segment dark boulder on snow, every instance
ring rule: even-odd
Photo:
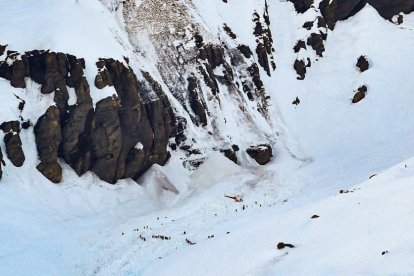
[[[264,165],[270,162],[271,158],[273,157],[272,148],[270,145],[266,144],[260,144],[262,145],[253,146],[249,147],[246,151],[251,158],[255,159],[256,162],[261,165]]]
[[[62,139],[60,120],[60,113],[57,107],[52,106],[48,108],[45,114],[40,117],[34,128],[37,149],[40,161],[41,161],[37,168],[43,175],[54,183],[59,183],[62,179],[62,169],[58,161],[58,154]]]
[[[320,8],[322,14],[326,20],[329,28],[333,29],[337,21],[345,20],[353,16],[357,13],[368,4],[375,8],[383,18],[387,19],[391,21],[393,16],[399,14],[400,12],[407,13],[414,11],[414,0],[323,0],[320,4],[319,8]]]
[[[302,60],[297,60],[299,59],[295,60],[294,66],[293,66],[298,76],[297,79],[299,80],[303,80],[305,79],[306,71],[306,65],[304,61]]]
[[[323,52],[325,52],[324,41],[324,36],[320,33],[313,33],[308,37],[307,41],[307,45],[311,46],[318,56],[322,57],[323,56]]]
[[[295,8],[298,13],[304,13],[310,9],[314,2],[314,0],[288,0],[293,3]]]
[[[304,23],[303,28],[308,29],[306,30],[311,30],[314,24],[314,22],[312,21],[308,21]]]
[[[277,249],[280,250],[282,250],[286,248],[294,248],[296,247],[292,244],[281,242],[280,241],[277,245]]]
[[[6,153],[8,158],[14,166],[18,167],[22,166],[25,160],[25,156],[22,147],[22,143],[19,135],[20,129],[20,123],[17,121],[4,122],[0,127],[5,133],[4,141],[6,148]]]
[[[8,121],[10,122],[5,122],[0,125],[0,129],[5,133],[13,132],[17,133],[20,132],[20,125],[19,121]]]
[[[102,89],[106,87],[107,86],[113,86],[113,84],[109,72],[105,67],[106,63],[105,60],[100,59],[96,64],[98,68],[98,73],[95,78],[95,85],[98,89]]]
[[[317,19],[317,27],[320,28],[327,28],[327,23],[324,17],[320,16],[318,16]]]
[[[237,49],[243,54],[245,58],[251,58],[253,54],[249,46],[242,44],[238,46],[237,45]]]
[[[306,51],[306,45],[305,41],[301,40],[298,40],[296,44],[293,49],[294,49],[294,52],[297,53],[302,49],[305,49]]]
[[[233,149],[234,148],[231,148],[227,149],[223,149],[219,151],[222,152],[226,158],[227,158],[236,164],[238,164],[238,159],[236,153]]]
[[[360,72],[364,72],[369,69],[370,65],[369,66],[369,62],[366,56],[360,56],[357,61],[357,62],[356,66],[358,67]]]
[[[352,100],[353,105],[354,104],[359,102],[364,99],[368,90],[366,85],[362,85],[364,86],[359,87],[356,94],[354,96]]]

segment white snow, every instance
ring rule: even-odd
[[[79,178],[64,162],[64,182],[58,185],[51,184],[35,168],[38,161],[32,128],[20,133],[27,160],[22,168],[15,168],[6,157],[3,177],[0,184],[0,275],[413,275],[414,244],[412,199],[414,195],[414,108],[412,50],[414,46],[414,15],[406,15],[400,27],[383,20],[370,5],[348,20],[337,24],[335,31],[328,33],[324,58],[317,58],[311,50],[294,53],[292,49],[298,39],[304,39],[309,33],[301,27],[305,21],[315,18],[315,10],[297,16],[291,3],[283,1],[268,1],[277,67],[271,78],[262,76],[271,99],[270,123],[261,118],[244,119],[235,103],[244,103],[241,97],[223,89],[223,107],[211,111],[228,119],[217,118],[216,126],[225,135],[237,137],[243,145],[273,140],[275,159],[268,166],[259,166],[241,150],[238,154],[241,166],[236,165],[217,152],[203,152],[207,160],[195,172],[183,168],[184,154],[174,154],[165,167],[153,166],[139,181],[123,180],[114,185],[105,184],[90,172]],[[94,102],[116,92],[112,89],[98,90],[92,86],[97,70],[95,63],[99,57],[131,58],[131,66],[137,74],[140,68],[150,71],[154,78],[161,79],[155,64],[156,54],[148,37],[143,34],[140,41],[146,56],[133,49],[120,18],[120,10],[112,12],[118,1],[39,0],[34,2],[5,0],[0,2],[0,18],[6,18],[7,24],[0,24],[0,41],[21,52],[34,49],[47,49],[71,53],[87,60],[85,74],[91,86]],[[251,16],[254,11],[263,12],[264,1],[215,1],[185,0],[191,14],[214,38],[217,34],[231,46],[242,42],[255,49]],[[41,95],[37,84],[27,80],[28,89],[14,89],[4,80],[0,80],[1,121],[18,120],[20,116],[33,122],[53,103],[53,94]],[[293,65],[295,58],[312,58],[312,65],[303,81],[297,81]],[[211,147],[210,137],[190,123],[187,130],[203,148]],[[359,55],[367,55],[372,68],[362,74],[356,70],[355,64]],[[352,106],[353,91],[363,84],[368,86],[367,98]],[[221,28],[225,22],[239,36],[235,42],[231,41]],[[279,242],[292,243],[296,248],[281,250],[275,248]],[[15,95],[27,102],[22,114],[15,111],[20,101]],[[75,92],[69,89],[71,103],[77,102]],[[151,237],[164,234],[172,239],[165,240]],[[296,96],[302,102],[297,106],[291,105]],[[179,109],[179,103],[168,94],[174,106]],[[242,198],[241,203],[225,196]],[[223,146],[230,142],[223,137]],[[4,143],[0,143],[4,155]]]

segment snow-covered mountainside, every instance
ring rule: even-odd
[[[0,157],[0,275],[252,275],[413,274],[414,238],[410,200],[413,194],[414,120],[413,95],[414,1],[363,0],[61,0],[0,1],[0,95],[0,127],[4,136]]]

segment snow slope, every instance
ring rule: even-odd
[[[414,42],[414,15],[405,16],[404,25],[396,26],[381,18],[374,9],[368,6],[349,20],[338,23],[335,30],[329,33],[324,57],[317,59],[310,51],[298,53],[303,56],[312,55],[312,65],[304,81],[298,81],[292,65],[297,56],[292,49],[298,39],[306,38],[307,32],[301,28],[304,22],[317,16],[312,9],[303,15],[296,15],[292,4],[284,1],[268,2],[270,7],[271,27],[275,42],[277,69],[269,79],[262,73],[266,88],[272,99],[270,111],[271,122],[262,128],[267,130],[271,126],[276,142],[273,162],[265,167],[257,166],[244,152],[239,157],[244,163],[238,167],[218,153],[206,151],[207,161],[195,172],[182,167],[184,155],[174,155],[165,167],[154,166],[137,185],[132,181],[121,181],[115,185],[105,184],[90,172],[79,178],[68,166],[64,168],[64,183],[54,186],[35,170],[36,150],[32,131],[22,130],[23,147],[28,159],[21,170],[7,164],[0,187],[0,275],[309,275],[373,275],[414,275],[411,263],[414,252],[414,241],[411,199],[413,195],[414,162],[413,81],[412,51]],[[40,0],[33,4],[6,0],[0,2],[0,18],[7,18],[9,24],[0,24],[0,42],[7,42],[11,48],[22,52],[38,48],[68,52],[87,59],[87,79],[92,84],[96,73],[94,64],[98,57],[111,57],[122,60],[122,56],[128,56],[135,71],[144,68],[159,77],[151,56],[141,55],[130,42],[121,20],[120,11],[109,10],[99,1],[58,1]],[[225,39],[221,29],[224,22],[238,35],[238,40],[254,49],[255,44],[250,17],[254,10],[263,10],[264,1],[231,2],[194,0],[193,16],[212,34]],[[12,91],[30,102],[43,102],[27,110],[29,118],[37,118],[50,103],[51,99],[39,99],[33,94],[6,86],[6,81],[0,81],[1,90]],[[364,83],[369,87],[367,98],[355,105],[351,105],[352,92]],[[356,71],[355,62],[361,54],[367,55],[373,68],[362,74]],[[235,126],[224,129],[224,133],[239,133],[240,140],[246,142],[253,138]],[[206,148],[210,140],[194,127],[189,125],[189,130]],[[181,192],[177,194],[162,189],[160,184],[166,177]],[[296,248],[279,251],[275,246],[280,242],[292,243]],[[91,91],[95,102],[113,91]],[[18,104],[14,97],[1,94],[2,102],[12,105]],[[15,119],[18,115],[1,109],[2,118]],[[241,195],[243,202],[237,203],[223,196]],[[237,114],[229,106],[225,115],[237,120]],[[297,107],[291,104],[297,96],[302,101]],[[152,235],[171,237],[163,240]],[[339,194],[340,189],[353,192]],[[104,1],[110,8],[114,2]],[[310,219],[316,213],[320,218]]]
[[[294,203],[287,207],[279,206],[265,209],[258,215],[257,211],[248,212],[242,219],[226,221],[214,229],[215,237],[184,249],[150,265],[145,271],[144,275],[412,275],[414,271],[411,261],[414,257],[413,240],[412,198],[414,194],[414,160],[412,158],[350,189],[347,193],[337,193],[327,198],[299,208],[293,207]],[[292,243],[296,248],[279,250],[276,246],[279,242]],[[318,215],[319,218],[311,219],[312,215]],[[242,204],[235,204],[238,208]]]

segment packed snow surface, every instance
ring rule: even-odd
[[[64,166],[64,182],[58,185],[51,184],[35,168],[37,161],[33,130],[22,130],[21,136],[27,160],[22,168],[14,168],[7,159],[0,188],[0,275],[378,275],[414,275],[414,224],[412,199],[414,195],[414,107],[412,52],[414,45],[414,15],[405,16],[403,25],[397,26],[384,20],[369,6],[347,21],[338,23],[334,32],[329,32],[324,57],[313,61],[304,81],[297,81],[292,65],[297,56],[291,49],[304,34],[300,26],[314,14],[296,15],[292,4],[284,1],[269,1],[272,32],[275,42],[277,69],[271,78],[263,77],[268,93],[272,96],[271,119],[277,139],[272,164],[260,167],[245,154],[240,156],[243,166],[236,165],[218,153],[209,153],[205,163],[196,171],[183,170],[181,155],[173,155],[166,166],[153,166],[137,184],[130,180],[119,181],[116,185],[105,184],[90,172],[79,178],[68,166]],[[85,71],[90,84],[97,71],[93,63],[100,57],[111,57],[122,60],[123,56],[135,57],[132,67],[149,60],[134,51],[124,30],[118,12],[112,12],[99,1],[43,0],[29,2],[6,0],[0,2],[0,18],[7,18],[7,24],[0,24],[0,43],[8,43],[10,48],[22,52],[35,49],[49,49],[71,53],[86,59],[88,67]],[[263,10],[263,1],[230,2],[193,0],[191,11],[214,35],[224,22],[238,35],[238,39],[254,49],[255,42],[250,17],[254,10]],[[5,121],[17,119],[18,115],[9,111],[8,106],[19,104],[14,93],[28,102],[27,117],[36,120],[52,102],[53,97],[38,95],[36,84],[28,83],[28,90],[12,89],[5,80],[0,80],[1,119]],[[361,75],[355,68],[356,59],[363,54],[369,58],[372,67]],[[361,102],[352,106],[351,100],[357,87],[368,85],[367,97]],[[114,90],[107,91],[91,91],[95,102]],[[279,242],[293,244],[294,248],[276,249]],[[291,104],[297,96],[301,102],[297,107]],[[140,64],[147,68],[155,70],[151,64]]]

